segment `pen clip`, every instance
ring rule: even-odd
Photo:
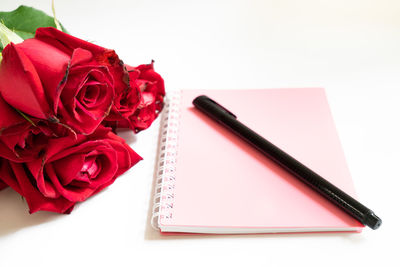
[[[212,99],[208,97],[207,96],[208,100],[209,101],[213,103],[220,108],[236,119],[238,117],[235,115],[227,109],[218,103],[216,102]]]

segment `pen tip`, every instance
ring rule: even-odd
[[[366,225],[373,229],[374,230],[378,229],[381,225],[382,224],[382,220],[377,216],[373,213],[371,213],[367,215],[366,220]]]

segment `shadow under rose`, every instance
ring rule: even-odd
[[[28,207],[24,199],[10,188],[0,191],[0,237],[13,233],[23,228],[32,226],[48,222],[60,217],[60,215],[53,213],[40,211],[33,214],[29,214]]]

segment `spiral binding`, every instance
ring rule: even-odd
[[[152,228],[159,229],[159,223],[161,219],[166,220],[171,220],[173,217],[173,210],[175,194],[174,192],[175,184],[175,169],[177,153],[179,122],[179,109],[181,93],[179,92],[170,92],[170,98],[165,107],[161,125],[159,151],[159,158],[157,163],[158,167],[156,179],[155,193],[153,203],[153,209],[151,221]]]

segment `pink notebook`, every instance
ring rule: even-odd
[[[242,140],[195,109],[192,104],[193,99],[202,94],[207,95],[235,114],[240,121],[350,195],[354,197],[355,191],[330,111],[324,89],[318,88],[298,89],[230,90],[184,90],[171,95],[162,122],[157,184],[152,224],[163,232],[209,233],[218,234],[243,233],[316,232],[339,231],[361,231],[363,225],[319,195]]]

